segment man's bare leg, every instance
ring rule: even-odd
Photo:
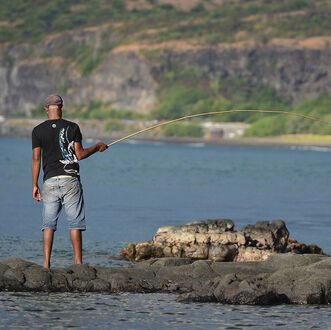
[[[83,231],[74,229],[75,230],[70,230],[70,234],[71,240],[73,246],[75,259],[75,264],[82,264],[82,232]]]
[[[50,261],[52,249],[54,234],[54,230],[52,229],[48,229],[48,228],[43,230],[43,243],[44,261],[44,267],[46,268],[50,268]]]

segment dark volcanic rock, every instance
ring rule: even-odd
[[[288,241],[289,233],[286,227],[284,222],[281,220],[274,220],[271,224],[267,221],[260,221],[253,225],[247,225],[240,230],[245,234],[248,245],[264,249],[271,249],[277,251],[284,251],[287,245]]]
[[[112,268],[83,265],[75,265],[65,268],[45,269],[35,264],[16,258],[11,258],[0,263],[0,291],[9,291],[104,292],[112,293],[117,292],[165,292],[179,294],[178,301],[218,302],[230,304],[253,304],[264,305],[285,303],[304,304],[326,304],[331,303],[331,257],[320,255],[272,254],[267,261],[257,262],[234,262],[220,263],[203,260],[193,261],[189,258],[166,258],[146,260],[129,267],[116,267]]]

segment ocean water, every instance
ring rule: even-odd
[[[292,237],[307,244],[317,244],[327,253],[331,253],[331,166],[331,150],[316,148],[270,148],[205,146],[201,144],[183,145],[152,143],[120,143],[102,153],[98,153],[80,162],[87,217],[88,229],[84,234],[84,261],[90,265],[125,266],[128,262],[118,259],[120,249],[129,243],[150,240],[160,226],[184,224],[196,220],[223,218],[233,219],[237,229],[260,220],[284,219]],[[17,293],[1,292],[0,297],[0,327],[48,327],[51,323],[59,327],[145,329],[164,328],[244,328],[248,327],[277,328],[331,328],[331,307],[305,306],[278,306],[274,307],[228,306],[217,304],[182,304],[175,302],[176,296],[156,294],[132,295]],[[2,175],[0,194],[0,261],[15,255],[42,265],[41,215],[42,205],[32,200],[31,173],[31,141],[22,139],[0,139],[0,167]],[[65,216],[61,216],[55,238],[52,257],[52,267],[60,267],[72,264],[73,256]]]

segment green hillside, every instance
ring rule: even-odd
[[[263,41],[277,37],[302,38],[314,36],[325,36],[330,35],[331,25],[330,15],[331,11],[331,3],[327,0],[254,0],[224,1],[222,5],[217,5],[218,1],[208,0],[200,1],[193,7],[185,11],[164,1],[150,0],[143,1],[103,0],[13,0],[9,1],[1,0],[0,5],[0,42],[35,42],[41,40],[50,34],[91,26],[109,24],[109,28],[121,31],[122,43],[135,42],[139,40],[147,40],[151,43],[172,40],[195,38],[207,43],[230,42],[253,39]]]
[[[0,2],[0,45],[28,43],[35,44],[54,34],[64,34],[72,30],[96,26],[100,27],[102,34],[102,45],[96,53],[93,45],[74,49],[69,44],[58,51],[67,55],[67,61],[73,61],[82,75],[92,73],[102,62],[106,54],[114,48],[123,45],[142,43],[148,45],[176,40],[194,40],[201,44],[233,43],[252,40],[263,44],[275,38],[285,38],[300,40],[311,37],[326,37],[331,35],[331,2],[327,0],[251,0],[225,1],[207,0],[196,2],[187,8],[172,5],[163,0],[89,0],[85,1],[79,0],[13,0]],[[299,106],[294,106],[286,99],[278,95],[273,88],[261,83],[253,86],[243,78],[208,79],[193,67],[178,67],[161,73],[156,77],[158,84],[158,103],[148,118],[170,119],[193,113],[237,109],[271,109],[298,112],[331,121],[331,96],[323,95],[314,100],[304,100]],[[247,113],[234,113],[212,119],[222,121],[245,121],[253,124],[246,134],[248,136],[263,136],[296,133],[331,134],[330,126],[293,117],[284,117]],[[135,114],[114,109],[98,100],[92,100],[83,110],[72,107],[68,115],[88,118],[135,118]],[[146,50],[140,52],[147,62],[159,61],[162,56],[162,50]],[[38,54],[42,58],[57,56],[57,52]],[[117,36],[113,41],[107,37],[111,32]],[[64,85],[59,87],[65,91],[69,87]],[[32,113],[38,116],[40,107]]]

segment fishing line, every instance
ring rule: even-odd
[[[160,127],[177,122],[187,119],[205,116],[220,114],[232,113],[237,112],[246,112],[267,113],[282,114],[295,116],[311,120],[316,121],[329,125],[331,125],[331,123],[318,118],[293,112],[289,112],[276,110],[228,110],[226,111],[220,111],[203,113],[197,114],[189,115],[175,119],[160,123],[146,128],[130,134],[111,143],[106,146],[109,147],[113,145],[142,133],[152,130],[156,128]]]

